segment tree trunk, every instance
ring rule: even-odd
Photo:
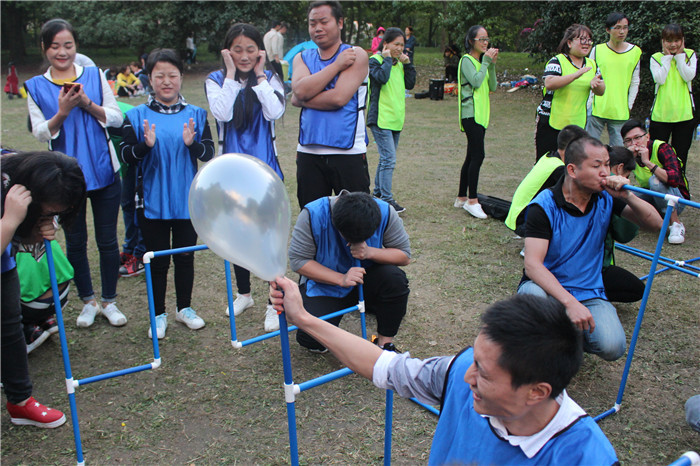
[[[2,38],[8,46],[10,60],[17,64],[22,63],[26,55],[26,50],[24,38],[24,28],[25,24],[24,17],[24,9],[15,2],[3,2],[2,13]]]

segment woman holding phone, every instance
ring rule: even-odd
[[[77,159],[85,178],[93,215],[95,237],[100,257],[101,285],[101,303],[98,304],[92,283],[87,253],[86,205],[81,207],[71,228],[66,231],[67,256],[75,271],[74,279],[78,293],[84,304],[77,321],[78,327],[90,327],[94,322],[95,317],[99,312],[114,326],[126,325],[127,319],[116,306],[118,272],[120,264],[117,227],[121,190],[120,180],[116,173],[119,168],[116,152],[109,143],[106,127],[120,127],[123,118],[110,87],[100,70],[95,67],[82,67],[75,62],[78,41],[72,25],[63,19],[53,19],[44,24],[41,31],[41,48],[50,66],[44,75],[33,77],[25,83],[28,95],[28,104],[33,135],[39,140],[48,143],[50,150],[59,151]]]

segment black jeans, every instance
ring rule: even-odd
[[[642,299],[645,285],[642,281],[633,274],[625,269],[612,265],[603,269],[602,275],[606,295],[609,302],[620,302],[629,303],[638,301]]]
[[[549,123],[549,116],[545,116],[537,115],[536,122],[535,138],[536,154],[535,163],[544,155],[548,152],[555,151],[558,149],[558,142],[557,142],[559,130],[552,128]]]
[[[26,344],[21,321],[20,289],[19,280],[16,268],[1,274],[1,336],[2,340],[1,347],[1,377],[4,391],[9,402],[15,404],[23,401],[31,396],[33,387],[29,375]]]
[[[364,280],[365,311],[376,315],[377,323],[377,331],[380,335],[391,337],[396,335],[406,311],[408,297],[410,292],[406,275],[399,267],[392,265],[376,264],[366,269]],[[331,297],[309,297],[306,292],[306,285],[302,285],[300,289],[305,309],[314,316],[320,317],[356,305],[359,300],[358,291],[356,287],[346,296],[341,298]],[[303,331],[299,330],[296,336],[297,342],[302,346],[313,349],[323,349],[322,345]],[[327,321],[338,326],[343,317],[339,316]]]
[[[297,198],[301,209],[308,203],[325,196],[329,196],[333,193],[337,194],[343,189],[353,192],[362,192],[369,193],[370,180],[366,154],[360,154],[346,155],[342,154],[332,155],[319,155],[297,152]]]
[[[467,139],[467,146],[466,157],[461,170],[458,197],[466,197],[468,189],[468,198],[473,199],[477,199],[477,192],[479,175],[481,166],[485,157],[484,141],[486,128],[475,122],[474,117],[462,119],[462,126],[464,127]]]
[[[172,234],[172,249],[196,245],[197,235],[190,220],[159,220],[146,218],[143,213],[143,209],[137,209],[138,217],[147,251],[157,251],[171,249],[170,240]],[[194,277],[194,252],[172,255],[175,272],[174,278],[178,311],[190,306]],[[167,286],[167,276],[170,263],[170,256],[160,256],[151,260],[151,269],[155,314],[160,315],[165,313],[165,297]]]

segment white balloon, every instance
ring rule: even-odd
[[[287,272],[287,244],[290,226],[290,201],[282,180],[269,166],[257,158],[243,154],[223,154],[206,163],[195,176],[191,186],[188,202],[191,220],[196,231],[208,247],[219,256],[248,270],[264,280],[271,281]]]

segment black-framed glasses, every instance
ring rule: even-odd
[[[578,39],[581,45],[589,45],[593,44],[593,40],[590,38],[579,37],[576,39]]]
[[[630,138],[625,138],[622,143],[626,146],[631,145],[629,144],[635,143],[635,144],[643,138],[649,133],[645,132],[644,133]]]

